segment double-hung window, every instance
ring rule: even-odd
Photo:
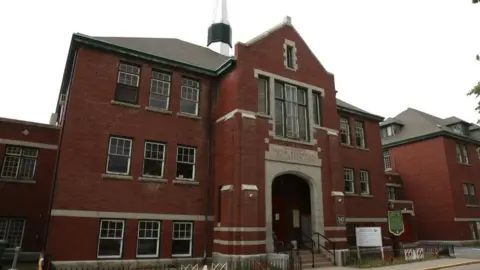
[[[356,140],[356,146],[360,148],[366,148],[365,135],[365,131],[363,122],[357,122],[359,121],[355,122]]]
[[[21,247],[22,245],[23,238],[25,227],[25,219],[21,218],[0,218],[0,240],[4,240],[7,241],[7,248],[11,249],[12,248]]]
[[[149,106],[156,109],[165,110],[169,109],[170,92],[171,82],[171,75],[163,72],[152,71],[152,76],[150,88]]]
[[[132,139],[112,136],[109,141],[109,144],[106,173],[119,174],[129,175],[130,171],[131,154],[132,146]]]
[[[157,177],[161,178],[164,174],[165,152],[166,148],[165,144],[161,143],[153,142],[145,142],[144,156],[143,171],[143,176]]]
[[[100,229],[98,242],[97,257],[100,258],[121,258],[122,254],[123,246],[124,235],[125,221],[121,220],[100,220]]]
[[[194,115],[198,115],[199,97],[200,83],[196,80],[185,78],[183,78],[181,87],[180,106],[180,112],[186,114]]]
[[[467,183],[463,184],[463,191],[467,206],[468,205],[478,205],[478,201],[476,195],[475,185],[470,183]]]
[[[341,117],[340,120],[340,135],[341,143],[347,145],[351,145],[350,130],[349,120],[347,118]]]
[[[370,195],[371,193],[370,189],[370,185],[369,172],[365,170],[360,170],[360,187],[361,195]]]
[[[38,155],[38,150],[36,149],[14,146],[7,146],[0,176],[3,178],[15,179],[24,180],[31,180],[34,178],[36,166]]]
[[[386,171],[389,170],[391,170],[391,159],[390,154],[388,150],[384,150],[386,151],[383,151],[384,163],[384,167]]]
[[[192,147],[182,146],[178,146],[177,151],[177,167],[176,178],[183,180],[194,180],[195,176],[195,169],[196,153],[196,149]]]
[[[456,145],[456,149],[457,161],[462,164],[469,164],[468,152],[466,144],[458,143]]]
[[[192,256],[193,229],[193,222],[173,222],[173,226],[172,249],[172,256],[179,257],[185,257]]]
[[[139,103],[138,102],[138,95],[140,76],[140,67],[133,65],[124,63],[120,63],[119,65],[117,79],[117,83],[115,95],[115,100],[117,101],[135,104]]]
[[[355,170],[348,168],[344,168],[344,192],[348,194],[352,194],[355,193],[354,171]]]
[[[307,99],[306,90],[292,85],[277,81],[275,84],[275,131],[277,136],[306,141],[308,140],[308,128]]]
[[[137,250],[137,257],[158,257],[159,255],[161,225],[160,221],[139,221],[138,224]]]

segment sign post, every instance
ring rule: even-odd
[[[403,216],[401,212],[402,211],[389,211],[388,214],[388,226],[389,232],[395,236],[400,236],[405,230],[403,220]]]

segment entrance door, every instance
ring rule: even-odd
[[[286,212],[285,205],[282,201],[282,200],[277,199],[273,199],[272,202],[272,217],[273,225],[272,223],[273,231],[276,235],[278,240],[281,241],[285,242],[286,234],[285,236],[286,230]]]
[[[307,247],[312,248],[312,244],[310,240],[313,234],[312,229],[311,215],[307,214],[302,214],[301,221],[301,234],[302,232],[301,238],[303,242]]]

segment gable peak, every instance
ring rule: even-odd
[[[285,16],[281,23],[278,24],[260,34],[248,41],[249,42],[244,43],[244,45],[249,46],[263,39],[268,36],[272,33],[280,29],[285,26],[289,26],[293,27],[292,22],[292,18],[289,16]]]

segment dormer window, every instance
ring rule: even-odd
[[[389,125],[381,128],[381,134],[383,138],[388,137],[394,136],[396,134],[400,131],[400,126],[395,124],[391,125]]]
[[[453,131],[454,132],[461,135],[468,135],[468,128],[465,124],[461,123],[458,123],[451,126],[450,127]]]

